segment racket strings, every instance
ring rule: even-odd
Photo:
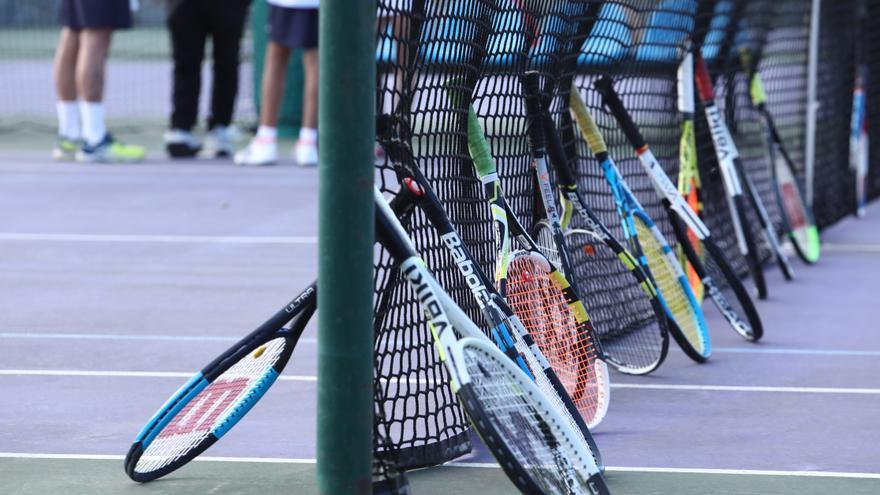
[[[585,230],[572,230],[565,235],[573,265],[574,277],[582,293],[582,298],[606,355],[629,368],[651,368],[662,358],[664,337],[663,328],[650,298],[641,287],[638,280],[613,250],[602,241]]]
[[[479,347],[465,346],[463,350],[464,363],[471,379],[470,386],[474,392],[471,399],[480,405],[473,409],[481,410],[494,431],[487,430],[476,420],[477,427],[485,442],[494,450],[500,445],[506,446],[514,459],[544,494],[590,493],[588,487],[589,471],[581,437],[572,437],[552,409],[552,405],[531,394],[528,387],[521,385],[526,376],[516,377],[501,364],[495,354],[489,353]],[[498,457],[503,466],[503,457]]]
[[[681,330],[685,337],[698,352],[702,353],[706,348],[700,323],[690,300],[679,280],[678,272],[672,264],[666,251],[654,235],[652,229],[639,218],[634,216],[636,234],[656,286],[680,330]]]
[[[139,459],[135,471],[139,473],[149,473],[163,468],[179,460],[212,438],[212,434],[224,421],[237,419],[236,413],[238,408],[247,403],[250,395],[264,388],[266,381],[275,379],[273,367],[280,357],[286,345],[287,339],[280,337],[270,341],[242,358],[191,399],[171,420],[148,446]]]
[[[587,424],[591,424],[604,401],[600,378],[596,372],[597,352],[590,338],[578,325],[564,295],[546,273],[546,269],[528,255],[514,257],[508,269],[507,288],[508,302],[530,334],[553,369]]]

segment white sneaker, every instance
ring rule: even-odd
[[[318,165],[318,150],[315,141],[305,141],[301,139],[296,142],[293,152],[294,152],[294,159],[296,164],[301,167],[312,167]]]
[[[206,156],[217,158],[225,158],[231,156],[233,152],[234,131],[230,127],[224,126],[215,126],[206,136],[205,141],[204,152]]]
[[[239,165],[246,166],[260,166],[273,165],[277,163],[277,140],[254,137],[247,147],[234,154],[234,162]]]
[[[202,146],[198,138],[189,131],[181,129],[170,129],[164,133],[164,142],[168,155],[173,158],[184,158],[193,157],[198,153]]]

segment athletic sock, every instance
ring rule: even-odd
[[[299,140],[308,143],[317,143],[317,129],[304,127],[301,127],[299,133]]]
[[[92,146],[99,144],[103,139],[107,133],[105,121],[105,110],[103,104],[99,102],[97,103],[84,101],[80,101],[79,105],[82,118],[82,132],[83,138],[87,145]]]
[[[275,141],[277,138],[277,128],[275,127],[260,125],[257,132],[256,136],[259,140],[264,141]]]
[[[58,122],[58,135],[66,139],[77,141],[81,138],[80,114],[78,105],[76,101],[57,101],[56,106]]]

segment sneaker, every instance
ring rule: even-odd
[[[267,139],[258,137],[254,137],[247,147],[234,154],[234,162],[239,165],[246,166],[260,166],[273,165],[277,163],[277,142],[273,139]]]
[[[60,135],[56,140],[55,146],[52,152],[52,155],[55,160],[62,161],[74,161],[76,158],[76,154],[82,145],[80,140],[69,139]]]
[[[294,159],[296,164],[301,167],[312,167],[317,165],[318,161],[318,150],[315,141],[306,141],[301,139],[296,142],[293,152],[294,152]]]
[[[181,129],[170,129],[164,133],[164,141],[166,150],[169,156],[173,158],[186,158],[193,157],[199,152],[202,147],[201,143],[198,138],[189,131]]]
[[[95,145],[91,146],[85,144],[76,152],[76,160],[80,162],[124,163],[139,161],[143,160],[145,156],[145,148],[141,146],[124,144],[115,140],[111,134],[107,133],[102,141]]]
[[[233,152],[234,133],[231,127],[218,125],[210,130],[205,139],[204,155],[216,158],[226,158],[231,156]]]

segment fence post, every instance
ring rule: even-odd
[[[320,83],[319,98],[320,173],[319,196],[319,306],[317,460],[318,489],[322,495],[369,494],[371,490],[373,411],[373,388],[372,289],[374,226],[373,186],[374,180],[373,149],[375,138],[375,42],[376,0],[322,0],[320,9],[319,64]]]

